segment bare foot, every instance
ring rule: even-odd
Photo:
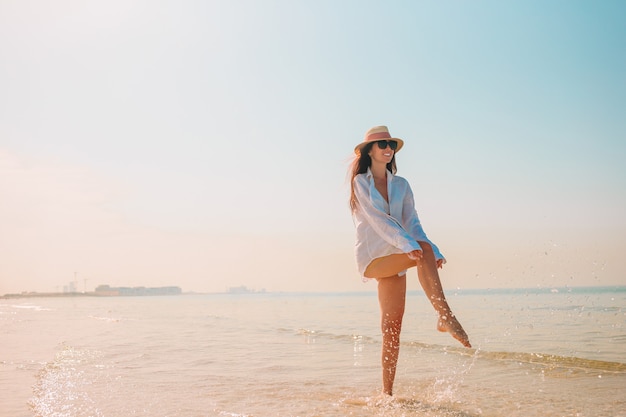
[[[370,398],[367,402],[367,406],[372,406],[385,407],[390,405],[394,402],[395,398],[391,394],[385,393],[384,391],[382,392],[376,396]]]
[[[440,316],[438,322],[437,326],[437,330],[441,332],[448,332],[457,340],[467,348],[471,348],[468,336],[456,318],[452,313],[447,316]]]

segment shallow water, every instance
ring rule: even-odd
[[[555,293],[542,291],[449,293],[449,301],[471,337],[475,349],[464,349],[446,334],[436,333],[434,312],[420,292],[408,296],[394,401],[380,399],[380,344],[378,304],[375,294],[288,294],[202,295],[161,297],[63,298],[0,300],[0,327],[3,337],[0,354],[0,415],[9,417],[94,416],[419,416],[626,416],[626,291],[585,290],[568,290]]]

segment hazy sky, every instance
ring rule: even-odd
[[[427,233],[449,260],[441,275],[447,289],[626,284],[626,1],[431,1],[293,0],[223,1],[159,0],[57,1],[0,0],[0,294],[25,291],[57,291],[77,277],[79,290],[92,290],[101,283],[117,286],[181,286],[184,291],[222,291],[240,285],[272,291],[374,291],[376,284],[360,282],[353,255],[354,229],[347,203],[346,172],[355,146],[369,127],[384,124],[406,143],[397,158],[399,174],[408,179],[415,191],[417,208]],[[419,288],[412,270],[410,289]]]

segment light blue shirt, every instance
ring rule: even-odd
[[[428,242],[432,247],[436,259],[445,259],[436,245],[429,240],[421,225],[415,206],[413,193],[407,180],[387,171],[387,189],[389,201],[388,203],[376,188],[371,170],[368,168],[367,173],[359,174],[354,178],[354,190],[358,205],[353,217],[356,228],[356,240],[355,251],[358,270],[362,277],[367,267],[374,259],[392,254],[408,253],[414,250],[422,250],[418,242]]]

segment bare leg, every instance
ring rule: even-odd
[[[395,275],[390,277],[378,279],[378,294],[381,313],[381,327],[383,339],[381,356],[382,364],[383,394],[392,395],[400,346],[400,335],[403,316],[405,307],[406,291],[406,275],[400,276]]]
[[[452,312],[448,304],[444,294],[439,275],[436,262],[432,248],[428,243],[420,242],[423,251],[423,255],[421,259],[417,261],[417,270],[420,283],[423,289],[439,316],[437,329],[442,332],[448,332],[462,344],[466,347],[471,347],[468,336]]]

